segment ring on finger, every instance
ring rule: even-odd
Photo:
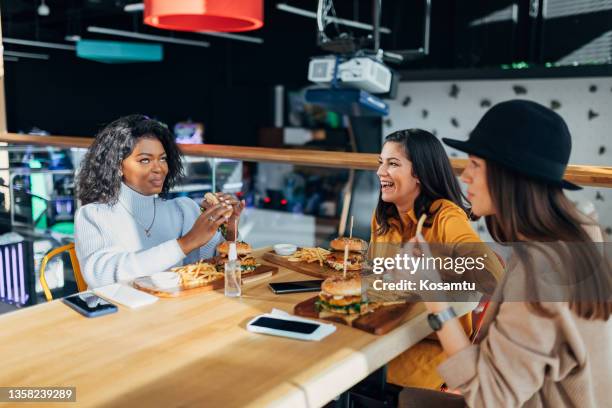
[[[212,216],[209,216],[208,219],[210,222],[214,222],[215,220],[216,219]]]

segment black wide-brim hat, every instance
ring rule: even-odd
[[[444,143],[459,150],[496,163],[504,167],[544,183],[571,190],[578,190],[582,187],[563,179],[571,151],[571,135],[563,118],[551,109],[531,101],[523,100],[509,100],[495,105],[486,112],[470,135],[467,141],[443,138]]]

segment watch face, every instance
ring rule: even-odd
[[[442,325],[442,323],[439,318],[436,314],[429,314],[428,317],[428,322],[431,328],[435,331],[437,331],[441,329]]]

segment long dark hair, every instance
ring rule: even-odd
[[[438,199],[448,199],[464,210],[468,216],[471,211],[465,203],[467,201],[461,190],[457,179],[454,174],[449,160],[441,143],[433,134],[421,129],[408,129],[395,132],[385,137],[385,144],[391,142],[403,145],[406,158],[412,162],[413,176],[419,179],[421,191],[414,204],[414,209],[417,219],[423,214],[427,215],[426,226],[431,226],[431,204]],[[390,228],[389,219],[394,218],[401,222],[396,206],[392,203],[387,203],[382,200],[382,192],[380,192],[378,202],[375,213],[376,221],[379,226],[376,233],[383,236]]]
[[[487,182],[492,201],[496,211],[494,215],[484,217],[488,228],[495,241],[502,243],[521,242],[559,242],[568,244],[561,246],[551,246],[563,260],[563,270],[570,273],[570,281],[576,283],[570,286],[569,301],[570,309],[582,318],[607,320],[612,312],[612,304],[609,297],[612,292],[609,261],[602,254],[584,229],[583,225],[597,225],[594,221],[579,214],[572,202],[566,197],[561,188],[537,181],[491,162],[487,160]],[[538,286],[535,280],[536,276],[530,257],[524,247],[517,245],[515,249],[520,260],[528,271],[527,280],[528,291],[534,291]],[[531,309],[541,315],[551,317],[550,313],[543,307],[541,301],[529,302]]]
[[[96,135],[95,139],[86,154],[77,177],[77,195],[83,205],[91,203],[102,203],[115,204],[117,201],[122,179],[120,171],[122,161],[131,154],[137,141],[141,138],[156,138],[161,142],[167,156],[168,172],[163,185],[161,195],[165,196],[168,192],[183,175],[183,170],[180,151],[172,135],[167,126],[146,116],[136,114],[119,118],[106,126]]]

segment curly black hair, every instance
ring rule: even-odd
[[[77,195],[83,205],[91,203],[104,203],[113,205],[117,202],[122,180],[120,173],[121,164],[132,152],[139,138],[157,138],[163,146],[167,156],[168,172],[160,195],[165,196],[184,174],[182,163],[182,156],[172,134],[167,126],[144,115],[135,114],[122,117],[105,126],[96,136],[85,156],[77,177]]]

